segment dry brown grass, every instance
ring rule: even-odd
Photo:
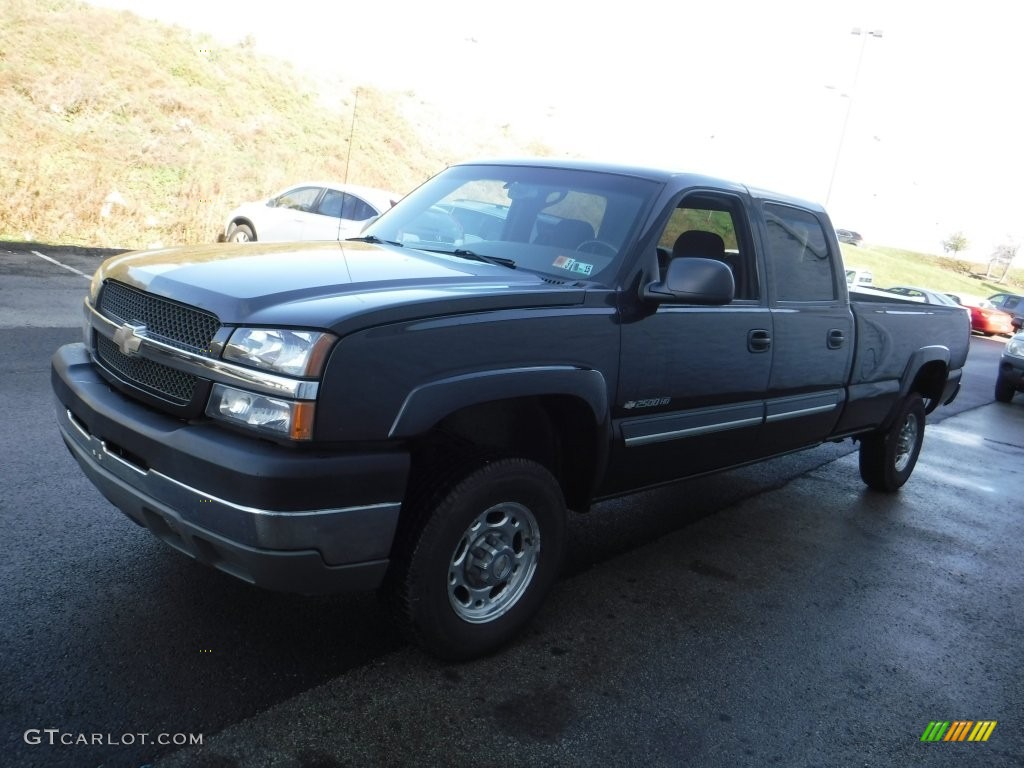
[[[209,242],[215,238],[228,211],[241,201],[260,198],[303,178],[333,178],[405,192],[452,162],[481,154],[548,154],[543,144],[515,139],[499,128],[470,135],[451,132],[450,120],[409,94],[386,93],[348,83],[313,83],[282,61],[263,56],[246,46],[220,47],[209,38],[121,12],[100,9],[67,0],[0,0],[0,238],[95,246],[140,247],[155,243]],[[354,107],[357,115],[350,154],[348,147]],[[124,204],[103,205],[114,192]]]

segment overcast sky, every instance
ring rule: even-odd
[[[452,119],[481,115],[544,138],[549,145],[603,160],[631,162],[702,172],[825,202],[837,227],[860,230],[867,241],[941,253],[941,241],[959,229],[969,238],[969,256],[985,258],[1002,242],[1024,243],[1024,217],[1019,181],[1024,173],[1021,114],[1022,61],[1016,3],[997,0],[952,3],[941,0],[738,0],[695,4],[635,0],[610,6],[573,0],[516,0],[512,2],[394,0],[384,3],[310,0],[286,5],[200,0],[94,0],[94,4],[120,8],[213,34],[227,45],[251,35],[260,49],[320,72],[334,72],[356,83],[415,92],[452,110]]]

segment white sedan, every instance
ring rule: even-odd
[[[390,191],[333,182],[304,182],[290,187],[263,201],[245,203],[231,212],[219,240],[233,242],[264,241],[339,240],[358,235],[366,221],[386,211],[400,199],[401,195]]]

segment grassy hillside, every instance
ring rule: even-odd
[[[481,153],[546,153],[545,147],[514,139],[497,128],[487,142],[456,134],[412,94],[392,94],[338,81],[327,98],[322,83],[312,83],[285,62],[260,55],[247,46],[225,48],[205,36],[119,12],[61,0],[0,0],[0,238],[96,246],[137,247],[153,244],[213,241],[226,213],[241,201],[263,197],[280,187],[307,178],[345,178],[354,105],[357,113],[347,177],[350,182],[405,192],[446,165]],[[125,202],[106,207],[103,203],[114,193]]]
[[[228,211],[242,201],[261,198],[286,185],[306,178],[332,178],[405,192],[450,163],[480,155],[552,153],[548,146],[510,134],[508,128],[436,111],[412,93],[385,93],[350,82],[312,82],[285,62],[261,55],[246,45],[224,47],[208,37],[118,11],[100,9],[70,0],[0,0],[0,238],[92,247],[135,247],[214,241]],[[878,285],[915,284],[985,296],[1006,288],[970,277],[968,264],[884,247],[844,248],[847,264],[872,269]],[[1024,272],[1013,271],[1014,285],[1024,287]]]
[[[998,292],[1010,292],[1024,290],[1024,269],[1011,269],[1007,283],[998,285],[994,280],[985,279],[986,265],[965,261],[879,246],[856,247],[843,244],[842,249],[844,261],[847,267],[865,268],[872,271],[875,284],[879,287],[904,285],[924,287],[950,293],[967,294],[984,298]]]

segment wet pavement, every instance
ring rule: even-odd
[[[163,767],[429,765],[793,766],[1024,765],[1024,593],[1021,576],[1024,565],[1024,395],[1009,405],[986,405],[928,427],[921,459],[908,485],[896,495],[868,492],[859,479],[856,454],[851,454],[560,582],[531,631],[511,648],[491,658],[463,665],[440,664],[412,648],[402,648],[204,739],[204,746],[185,749],[156,761]],[[920,741],[931,721],[997,721],[986,742]]]

